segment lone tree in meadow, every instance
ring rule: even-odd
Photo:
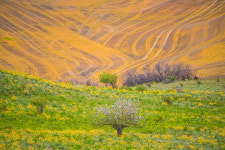
[[[43,113],[44,109],[44,108],[47,104],[48,100],[45,96],[36,96],[38,97],[34,97],[31,101],[32,104],[36,106],[39,113]]]
[[[137,116],[137,110],[138,112],[137,104],[133,102],[130,100],[118,100],[111,106],[112,107],[108,106],[97,108],[96,121],[95,119],[97,125],[103,126],[108,125],[112,126],[113,128],[117,130],[117,136],[121,136],[122,134],[122,132],[125,127],[129,127],[131,125],[135,125],[139,124],[139,120],[142,118],[139,116]]]
[[[110,73],[102,72],[104,73],[100,75],[99,78],[100,82],[107,84],[109,84],[114,88],[116,88],[116,84],[118,79],[118,76],[114,74]]]

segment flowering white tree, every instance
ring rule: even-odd
[[[108,106],[97,108],[96,120],[98,125],[103,125],[103,126],[107,125],[111,125],[113,128],[117,130],[117,135],[120,136],[122,135],[122,132],[125,127],[129,127],[131,125],[136,125],[138,124],[141,117],[136,115],[139,109],[137,108],[137,104],[133,102],[130,100],[125,100],[119,99],[121,100],[117,100],[111,107],[109,106]]]

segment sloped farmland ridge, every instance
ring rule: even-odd
[[[21,71],[45,78],[57,81],[68,81],[74,79],[82,80],[93,79],[97,79],[99,73],[104,71],[116,73],[121,76],[128,70],[135,69],[139,72],[147,65],[151,67],[158,62],[170,63],[185,62],[191,65],[194,71],[204,77],[225,76],[225,0],[196,0],[194,1],[186,0],[85,0],[81,1],[69,0],[0,0],[0,68],[10,70]]]

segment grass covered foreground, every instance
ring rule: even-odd
[[[199,85],[195,80],[187,81],[178,81],[174,83],[168,84],[155,83],[144,92],[138,92],[134,90],[102,88],[74,85],[70,83],[58,83],[47,80],[41,79],[25,74],[15,72],[1,71],[0,72],[0,149],[205,149],[225,149],[225,92],[225,81],[207,80],[203,80]],[[129,99],[134,101],[138,101],[140,110],[137,114],[143,117],[138,126],[133,126],[124,129],[123,136],[117,137],[116,131],[110,126],[101,127],[94,125],[92,119],[96,112],[96,107],[107,105],[112,105],[118,98]],[[48,101],[43,113],[38,113],[36,106],[32,105],[32,99],[44,94]],[[183,84],[183,90],[175,90]]]

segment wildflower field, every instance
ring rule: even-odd
[[[184,81],[178,81],[169,84],[155,83],[145,91],[141,92],[135,91],[135,88],[123,89],[100,88],[96,87],[77,85],[69,83],[60,83],[38,78],[22,73],[5,71],[1,70],[0,73],[0,149],[93,149],[205,149],[225,149],[225,81],[221,79],[219,80],[201,80],[201,84],[197,84],[196,80]],[[142,117],[139,125],[125,128],[121,137],[117,137],[116,131],[110,126],[96,126],[93,121],[96,111],[96,107],[108,105],[112,105],[117,99],[129,99],[138,103],[140,108],[138,115]],[[38,113],[37,108],[30,101],[40,95],[44,95],[48,100],[47,104],[44,108],[43,113]],[[178,86],[181,90],[177,90]]]

